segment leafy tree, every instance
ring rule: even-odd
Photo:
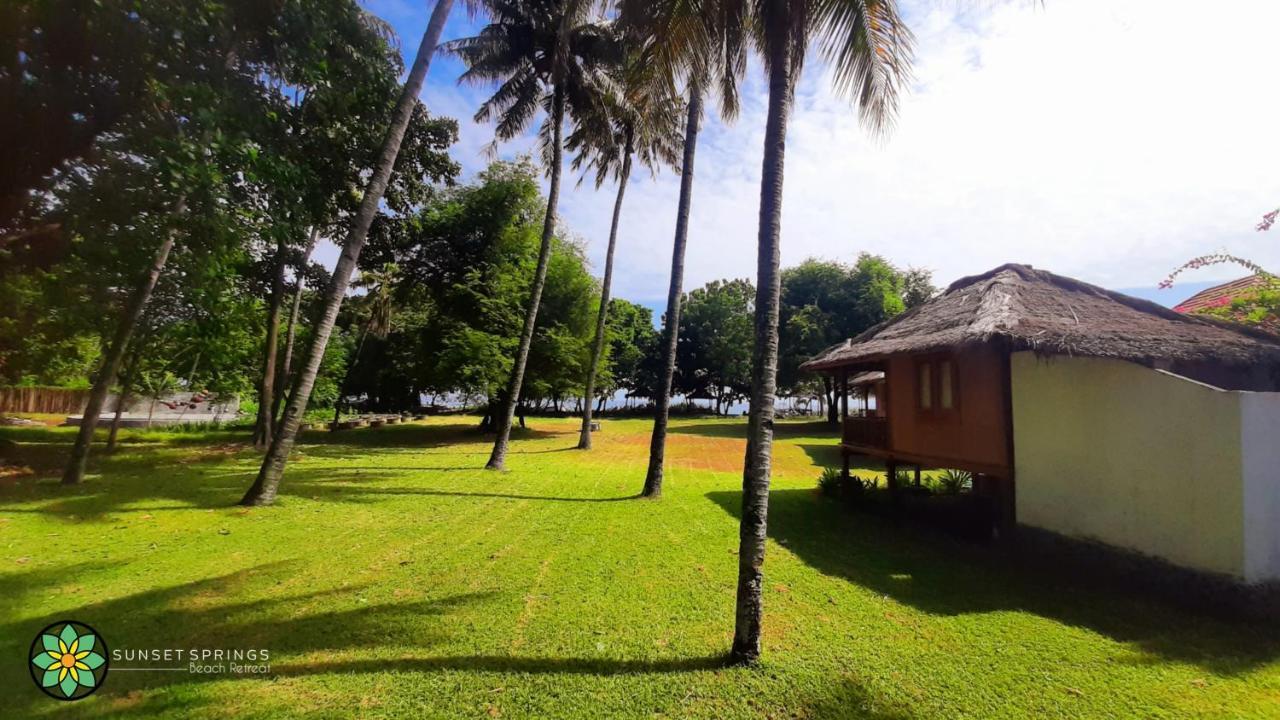
[[[647,397],[652,395],[654,384],[645,367],[646,358],[655,356],[657,351],[658,334],[654,327],[652,310],[621,298],[611,298],[608,314],[608,365],[600,375],[596,396],[600,400],[605,400],[623,390],[631,397],[642,395]]]
[[[679,389],[684,395],[705,394],[715,400],[717,412],[738,398],[745,397],[750,387],[750,354],[754,289],[748,280],[714,281],[691,292],[682,303],[683,309],[680,331],[679,364]]]
[[[414,214],[379,224],[372,237],[368,262],[396,262],[404,275],[396,296],[399,320],[385,342],[371,340],[370,360],[354,373],[351,392],[368,394],[371,402],[384,404],[416,399],[419,391],[437,395],[458,392],[487,399],[486,428],[501,411],[502,387],[509,376],[539,252],[543,202],[532,163],[524,161],[494,163],[472,184],[443,191]],[[556,237],[548,263],[546,287],[530,349],[522,401],[559,403],[579,390],[588,349],[597,285],[590,275],[579,243]]]
[[[477,122],[496,120],[496,142],[520,135],[540,108],[548,114],[539,134],[550,181],[539,254],[521,334],[496,426],[497,436],[486,469],[501,470],[504,466],[511,426],[520,396],[552,250],[562,171],[563,127],[567,116],[583,117],[594,111],[608,80],[604,70],[617,59],[617,44],[606,26],[590,21],[594,3],[583,0],[489,0],[485,2],[491,21],[477,36],[453,41],[448,46],[468,67],[461,80],[479,84],[500,84],[494,95],[482,104],[475,117]]]
[[[269,505],[274,501],[282,474],[326,352],[326,346],[370,228],[391,178],[404,137],[418,104],[418,97],[453,1],[438,0],[401,93],[375,164],[324,298],[323,312],[314,326],[313,335],[303,365],[294,381],[292,390],[277,432],[273,438],[257,478],[240,503],[247,505]]]
[[[936,293],[929,271],[920,269],[900,270],[880,256],[861,253],[853,266],[837,262],[810,259],[781,273],[780,322],[778,387],[791,395],[807,394],[819,386],[825,399],[829,422],[837,422],[836,390],[829,376],[818,378],[799,370],[800,364],[832,345],[853,337],[913,306],[925,301]]]

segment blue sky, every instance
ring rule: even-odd
[[[1273,29],[1280,25],[1280,3],[1220,0],[1211,14],[1168,0],[1016,0],[976,3],[947,0],[901,0],[917,40],[916,77],[894,132],[885,141],[869,138],[847,101],[831,93],[827,71],[817,57],[808,60],[789,127],[782,260],[790,265],[812,256],[850,261],[862,250],[881,253],[897,264],[928,267],[940,285],[1006,262],[1022,262],[1171,304],[1212,283],[1245,274],[1232,266],[1199,271],[1168,291],[1154,289],[1171,268],[1197,254],[1227,250],[1272,266],[1280,264],[1276,236],[1252,230],[1262,213],[1280,204],[1280,179],[1269,164],[1280,103],[1271,91],[1280,56]],[[687,289],[721,277],[752,277],[765,97],[758,66],[753,63],[744,89],[742,114],[732,127],[708,112],[699,145],[686,279]],[[617,294],[656,308],[665,296],[678,178],[668,171],[654,180],[639,176],[628,191],[618,250]],[[462,137],[452,152],[469,176],[484,167],[492,130],[469,119],[488,89],[457,86],[461,65],[452,58],[436,56],[422,97],[431,112],[458,118]],[[597,270],[602,260],[614,190],[567,178],[559,212],[571,231],[582,238]],[[396,27],[405,53],[415,52],[433,3],[429,0],[362,0],[367,8]],[[470,21],[459,5],[444,30],[445,39],[472,35],[484,20]],[[533,146],[530,135],[501,147],[500,157],[515,157]]]

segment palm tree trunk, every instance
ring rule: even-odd
[[[108,393],[119,372],[127,346],[152,294],[176,239],[178,231],[176,224],[167,231],[164,239],[154,256],[152,266],[132,294],[101,365],[97,379],[91,391],[68,463],[62,478],[62,485],[73,485],[81,482],[86,470],[92,439]],[[186,206],[186,198],[183,194],[177,200],[171,212],[172,217],[184,214]]]
[[[553,108],[553,153],[548,200],[538,261],[530,292],[530,297],[522,333],[505,397],[503,410],[497,417],[497,437],[489,459],[485,467],[491,470],[504,470],[512,421],[519,398],[528,355],[535,329],[542,291],[544,287],[555,228],[555,217],[558,201],[563,150],[562,135],[565,101],[560,87],[554,89]]]
[[[318,226],[313,226],[308,244],[298,268],[290,317],[288,321],[283,356],[275,384],[276,390],[272,405],[273,422],[276,422],[280,414],[280,407],[284,400],[292,371],[292,359],[297,327],[299,318],[301,301],[305,285],[305,269],[318,239]]]
[[[604,348],[608,306],[609,302],[617,235],[624,195],[631,168],[632,147],[630,137],[628,137],[625,150],[625,155],[620,175],[605,263],[600,302],[591,361],[585,385],[583,418],[578,449],[591,449],[592,442],[591,431],[592,414],[595,402],[594,394],[596,377]]]
[[[786,127],[791,101],[791,65],[787,42],[778,41],[770,65],[769,101],[763,158],[758,244],[758,271],[755,307],[755,339],[752,363],[752,381],[746,453],[744,466],[735,632],[731,658],[736,663],[752,663],[759,659],[761,645],[763,565],[765,553],[776,387],[780,285],[780,245]]]
[[[672,265],[663,337],[665,355],[664,366],[654,398],[655,412],[648,467],[642,496],[652,498],[661,497],[664,471],[665,444],[676,360],[680,317],[684,266],[697,139],[702,110],[701,88],[696,82],[690,84],[688,114],[685,131],[681,183],[672,259]]]
[[[279,342],[280,318],[283,301],[283,292],[286,246],[284,240],[280,239],[277,243],[275,270],[272,284],[264,343],[262,372],[259,383],[259,404],[253,437],[255,448],[263,450],[271,443],[274,421],[272,411],[275,395],[274,384],[277,372],[277,358]]]
[[[131,391],[138,372],[141,356],[142,346],[145,341],[145,333],[134,345],[124,377],[120,394],[118,398],[106,446],[108,452],[114,451],[116,444],[122,414],[130,398]]]
[[[317,323],[300,371],[294,382],[279,428],[267,452],[256,480],[240,502],[245,505],[268,505],[274,502],[287,460],[312,391],[328,341],[372,222],[391,176],[398,153],[453,1],[438,0],[418,50],[417,55],[399,99],[375,168],[326,292],[323,313]]]

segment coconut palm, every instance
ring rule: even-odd
[[[763,573],[776,387],[780,285],[779,267],[786,124],[806,53],[814,40],[832,68],[835,88],[854,97],[862,122],[876,132],[884,131],[895,118],[899,94],[909,77],[913,38],[898,12],[896,0],[750,0],[747,27],[767,73],[769,93],[763,155],[758,240],[758,262],[752,378],[746,455],[744,467],[735,632],[731,660],[741,663],[754,663],[760,655]]]
[[[653,393],[655,411],[648,466],[642,496],[652,498],[661,497],[665,462],[665,445],[673,380],[676,362],[683,284],[684,262],[687,240],[697,139],[702,115],[704,94],[709,87],[718,95],[722,117],[728,121],[736,116],[738,108],[736,84],[745,69],[745,48],[743,44],[742,6],[740,0],[705,0],[699,4],[682,0],[624,0],[620,4],[622,25],[630,30],[652,39],[650,65],[673,83],[682,79],[686,86],[687,103],[681,167],[681,179],[662,345],[664,364]]]
[[[606,255],[599,308],[591,357],[584,387],[583,417],[578,449],[591,449],[591,428],[596,378],[603,353],[617,237],[624,196],[632,168],[633,157],[655,174],[660,165],[679,166],[681,141],[680,119],[682,107],[670,84],[651,70],[649,52],[636,47],[628,55],[627,63],[617,69],[616,93],[606,96],[597,112],[577,119],[575,130],[567,138],[567,148],[578,153],[572,164],[574,170],[594,171],[597,189],[611,177],[618,182]]]
[[[313,329],[312,338],[290,393],[288,402],[255,481],[241,501],[242,505],[268,505],[274,502],[286,462],[291,451],[339,310],[367,237],[369,229],[390,179],[405,133],[414,110],[453,0],[437,0],[394,112],[376,163],[325,294],[322,312]]]
[[[496,121],[495,144],[521,135],[541,108],[547,116],[539,131],[541,150],[550,181],[539,254],[519,344],[496,422],[497,437],[486,468],[500,471],[504,467],[512,422],[519,399],[528,355],[535,327],[553,241],[562,167],[564,122],[568,116],[579,117],[598,111],[602,95],[611,83],[606,69],[617,61],[621,46],[607,25],[591,21],[595,3],[587,0],[485,0],[491,22],[475,36],[450,42],[446,47],[463,60],[467,68],[459,81],[478,84],[498,84],[495,94],[483,103],[475,116],[477,122]]]

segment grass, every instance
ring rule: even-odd
[[[121,451],[99,459],[83,487],[61,488],[55,479],[73,429],[0,428],[15,461],[30,469],[0,479],[0,699],[13,717],[579,717],[1271,717],[1280,713],[1280,637],[1275,626],[1208,618],[1118,589],[1071,582],[1047,569],[1027,569],[995,549],[851,513],[813,490],[821,466],[837,463],[833,437],[819,425],[780,424],[766,575],[765,657],[760,668],[724,668],[732,630],[743,430],[741,419],[675,420],[666,493],[660,501],[637,500],[647,456],[648,422],[606,419],[594,452],[575,451],[575,421],[536,419],[515,440],[507,474],[483,472],[489,445],[458,417],[370,430],[308,433],[288,471],[276,508],[234,508],[258,466],[242,432],[126,432]],[[112,670],[100,692],[74,704],[40,696],[27,677],[24,654],[37,629],[63,617],[89,622],[116,648],[266,648],[273,673],[268,678]]]

